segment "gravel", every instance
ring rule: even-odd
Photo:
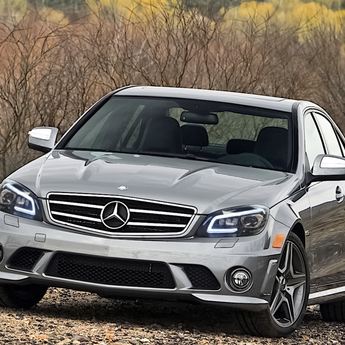
[[[145,300],[112,299],[102,298],[95,294],[64,289],[50,288],[42,301],[34,308],[30,310],[16,310],[8,308],[0,308],[0,344],[71,344],[75,345],[86,344],[148,345],[153,344],[225,344],[230,345],[249,344],[280,344],[284,345],[323,344],[345,344],[345,330],[343,324],[323,322],[317,306],[309,307],[304,321],[299,329],[287,338],[274,339],[250,337],[242,333],[231,310],[225,308],[191,304]]]

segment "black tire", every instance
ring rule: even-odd
[[[277,273],[271,295],[271,300],[269,304],[269,308],[263,312],[236,311],[237,319],[243,331],[250,335],[270,337],[283,337],[287,336],[299,327],[305,314],[309,293],[309,271],[305,251],[301,240],[292,232],[287,239],[282,252],[279,263]]]
[[[345,301],[338,301],[340,302],[335,302],[323,304],[320,305],[320,309],[321,315],[324,321],[328,321],[345,322]]]
[[[18,308],[29,309],[38,303],[44,296],[46,292],[48,287],[46,286],[34,284],[26,285],[18,285],[7,284],[3,285],[0,285],[0,305],[5,307]]]

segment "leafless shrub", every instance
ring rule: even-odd
[[[279,24],[274,12],[258,19],[255,15],[245,22],[225,20],[223,16],[211,19],[192,9],[186,9],[181,4],[174,7],[152,6],[138,12],[134,10],[122,14],[111,8],[95,11],[91,15],[69,25],[49,22],[46,17],[30,11],[18,24],[0,23],[0,178],[4,177],[24,163],[35,157],[35,153],[27,149],[27,131],[36,126],[57,126],[63,132],[99,97],[113,89],[129,84],[203,88],[262,94],[299,99],[308,99],[321,104],[334,115],[339,125],[345,129],[345,122],[342,112],[344,105],[345,82],[343,77],[345,64],[345,32],[331,27],[289,26]]]
[[[306,39],[305,50],[305,60],[308,61],[311,70],[313,70],[317,77],[315,78],[314,83],[316,86],[313,98],[331,114],[341,128],[345,131],[345,119],[344,115],[345,103],[345,30],[342,24],[340,30],[330,25],[321,25],[312,29]]]

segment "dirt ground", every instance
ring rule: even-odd
[[[0,344],[97,344],[101,345],[110,344],[124,345],[161,344],[226,344],[230,345],[247,344],[280,344],[284,345],[321,344],[345,344],[345,329],[343,324],[337,323],[328,323],[323,321],[317,307],[308,308],[307,315],[299,330],[295,332],[287,338],[274,339],[250,337],[241,332],[231,311],[225,308],[191,304],[145,300],[108,299],[94,294],[63,289],[50,288],[42,301],[34,308],[30,310],[15,310],[7,308],[1,308],[0,319],[1,326],[0,335]]]

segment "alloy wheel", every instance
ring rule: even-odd
[[[307,282],[307,272],[305,260],[298,246],[290,240],[287,240],[285,247],[283,251],[274,284],[270,306],[270,312],[275,323],[281,327],[289,327],[295,323],[303,311],[306,296]]]

